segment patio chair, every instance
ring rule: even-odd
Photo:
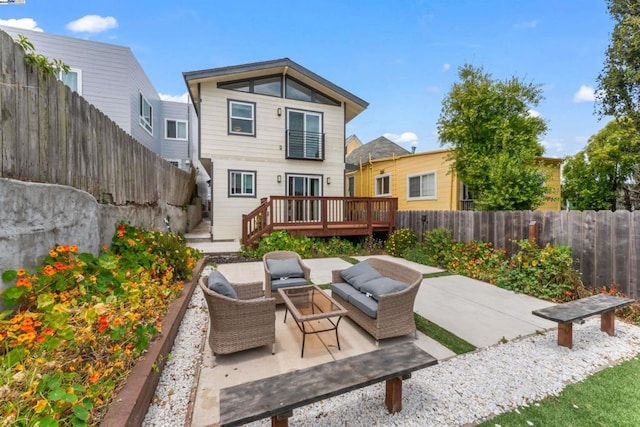
[[[272,345],[272,354],[275,354],[275,298],[263,298],[262,283],[258,282],[239,284],[230,284],[238,298],[233,298],[214,291],[207,287],[209,276],[200,276],[199,285],[203,292],[208,306],[210,323],[209,332],[209,344],[214,355],[221,354],[227,354],[270,344]]]
[[[284,302],[277,291],[277,288],[306,285],[310,283],[310,268],[304,264],[299,254],[291,251],[275,251],[267,253],[263,257],[263,263],[265,275],[264,288],[265,297],[275,297],[277,305]]]

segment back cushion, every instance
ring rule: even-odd
[[[397,280],[386,277],[382,277],[370,281],[363,285],[363,286],[360,290],[371,295],[376,301],[379,300],[379,296],[381,295],[393,293],[406,289],[409,286],[405,283],[401,282]]]
[[[359,290],[369,281],[383,277],[383,276],[368,263],[363,261],[355,265],[344,270],[340,274],[343,279],[354,287]]]
[[[304,277],[304,273],[301,266],[296,258],[290,258],[282,260],[272,259],[268,259],[266,260],[269,271],[272,279],[289,278],[299,278]]]
[[[237,299],[237,295],[234,289],[225,277],[218,271],[212,271],[208,278],[207,285],[208,288],[213,291],[227,297]]]

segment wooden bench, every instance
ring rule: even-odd
[[[293,413],[293,409],[386,380],[386,392],[385,403],[389,413],[399,412],[402,408],[402,380],[410,378],[411,372],[437,364],[437,359],[410,343],[404,343],[383,348],[367,353],[243,384],[220,390],[220,426],[236,426],[268,417],[272,419],[272,426],[288,426],[288,419]]]
[[[624,307],[634,302],[634,299],[613,296],[606,294],[600,294],[565,303],[532,311],[532,314],[558,323],[558,335],[557,344],[561,346],[572,348],[572,331],[573,322],[583,322],[585,318],[595,315],[600,314],[601,318],[601,330],[612,336],[614,335],[614,326],[615,320],[614,311],[615,309]]]

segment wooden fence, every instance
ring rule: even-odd
[[[440,228],[450,229],[455,239],[461,241],[479,240],[492,243],[497,248],[505,248],[509,254],[519,249],[511,240],[527,239],[529,235],[529,225],[534,220],[537,225],[537,240],[540,245],[551,244],[561,244],[571,246],[576,268],[580,271],[585,285],[591,287],[615,284],[622,292],[634,298],[638,298],[638,285],[640,281],[640,212],[618,211],[526,211],[504,212],[464,211],[398,211],[396,218],[396,228],[409,228],[417,232],[421,238],[424,232]]]
[[[19,180],[67,185],[86,191],[94,196],[99,202],[123,205],[128,203],[153,204],[161,200],[177,207],[189,202],[195,183],[195,174],[178,169],[139,143],[92,105],[51,76],[30,65],[26,65],[24,51],[5,33],[0,30],[0,176]]]

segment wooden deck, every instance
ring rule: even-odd
[[[242,218],[242,243],[246,246],[252,245],[262,236],[274,230],[287,230],[291,235],[320,237],[370,235],[377,232],[393,232],[397,207],[397,198],[360,198],[338,197],[302,197],[272,196],[253,211]]]

